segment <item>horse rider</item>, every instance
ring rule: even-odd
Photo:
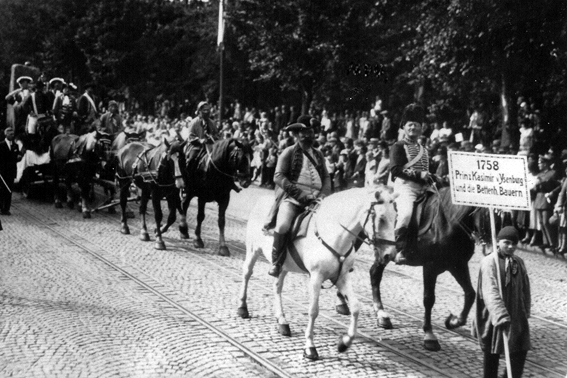
[[[312,146],[315,140],[314,129],[317,125],[318,121],[311,117],[302,116],[297,120],[301,122],[289,125],[283,130],[292,132],[298,142],[283,150],[278,159],[274,177],[274,181],[276,185],[276,201],[270,213],[276,218],[272,251],[272,265],[268,274],[275,277],[279,276],[286,256],[285,249],[287,234],[290,229],[295,218],[317,199],[321,199],[331,193],[331,180],[327,170],[323,153]]]
[[[13,91],[8,94],[5,98],[8,104],[13,105],[15,115],[14,130],[17,135],[23,132],[25,127],[27,114],[22,114],[22,110],[21,107],[26,98],[30,96],[31,92],[29,87],[32,82],[33,84],[33,79],[28,76],[22,76],[17,78],[16,82],[18,83],[19,87]]]
[[[420,105],[410,104],[404,110],[400,126],[404,134],[403,139],[397,142],[392,146],[390,154],[390,170],[394,184],[394,192],[399,194],[395,201],[397,209],[397,217],[395,229],[395,239],[397,254],[394,261],[398,264],[406,264],[408,256],[408,238],[413,236],[408,234],[408,228],[412,216],[415,200],[426,191],[433,177],[429,170],[429,158],[427,149],[420,144],[418,140],[422,133],[422,129],[425,117],[424,109]]]
[[[85,92],[79,97],[77,105],[77,111],[79,119],[78,126],[76,131],[78,135],[86,134],[91,131],[91,126],[98,118],[99,111],[96,104],[97,99],[94,94],[95,84],[93,83],[89,83],[85,85]]]
[[[108,104],[108,108],[106,112],[101,116],[100,123],[97,128],[98,131],[109,134],[114,136],[124,130],[123,121],[119,111],[119,107],[117,101],[111,100]]]
[[[209,103],[205,101],[203,101],[198,104],[196,112],[197,117],[192,120],[189,125],[189,133],[188,140],[190,145],[187,157],[187,170],[190,176],[189,177],[190,183],[196,179],[196,173],[200,155],[202,154],[207,145],[211,145],[221,137],[215,123],[210,119],[211,107]]]

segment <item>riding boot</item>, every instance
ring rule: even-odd
[[[395,231],[395,244],[397,253],[394,262],[399,265],[407,264],[407,241],[408,233],[407,227],[401,227]]]
[[[282,270],[282,266],[285,260],[286,256],[285,246],[286,242],[286,234],[281,234],[277,232],[274,232],[274,238],[272,252],[272,265],[268,273],[270,275],[274,277],[278,277]]]

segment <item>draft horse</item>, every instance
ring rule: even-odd
[[[189,239],[187,224],[184,220],[192,198],[198,197],[198,206],[197,225],[195,229],[196,238],[193,243],[195,248],[204,248],[204,243],[201,237],[201,229],[202,223],[205,218],[205,203],[216,201],[219,207],[218,217],[219,237],[219,256],[229,256],[230,252],[226,244],[224,234],[226,210],[229,204],[231,190],[241,191],[236,185],[235,180],[244,188],[248,187],[251,182],[250,163],[252,151],[247,142],[232,138],[217,141],[210,147],[204,147],[198,161],[197,172],[188,172],[191,168],[188,164],[185,171],[186,195],[182,204],[182,220],[179,226],[182,239]],[[186,158],[188,157],[189,149],[194,147],[187,143],[185,150]],[[168,221],[165,230],[173,223]]]
[[[108,150],[105,154],[105,158],[99,166],[97,183],[104,187],[105,193],[107,197],[103,204],[99,208],[104,208],[108,207],[108,211],[111,215],[115,213],[114,200],[116,193],[116,187],[115,182],[118,164],[117,152],[126,145],[133,142],[140,142],[144,137],[146,132],[144,131],[137,133],[131,133],[124,131],[122,131],[111,136],[112,141]]]
[[[54,137],[51,143],[51,161],[54,166],[53,173],[53,183],[56,208],[61,208],[62,204],[59,195],[59,182],[60,176],[64,177],[67,194],[67,203],[69,208],[74,208],[72,185],[75,181],[79,186],[81,194],[81,203],[80,208],[84,218],[91,218],[91,213],[88,204],[89,195],[99,162],[104,158],[106,147],[110,142],[108,134],[103,134],[96,131],[80,136],[70,134],[60,134]]]
[[[486,209],[478,209],[474,207],[457,205],[452,204],[449,188],[445,187],[439,190],[438,196],[433,196],[424,207],[420,230],[415,230],[419,238],[409,243],[412,249],[417,251],[414,258],[410,261],[410,265],[423,267],[424,296],[423,300],[425,311],[423,328],[424,334],[424,348],[431,351],[437,351],[441,349],[437,338],[432,331],[431,318],[432,309],[435,302],[435,289],[437,278],[442,272],[449,271],[464,291],[464,306],[458,317],[450,313],[445,322],[445,326],[450,330],[466,324],[467,317],[475,299],[475,293],[471,281],[468,263],[475,250],[475,244],[477,240],[484,242],[490,239],[490,227],[487,223]],[[393,328],[389,315],[384,311],[380,288],[384,270],[389,261],[394,259],[396,251],[392,249],[391,254],[384,259],[375,261],[370,270],[370,276],[373,298],[373,304],[377,319],[378,326],[387,329]],[[342,303],[336,308],[339,313],[348,313],[348,307],[339,294]]]
[[[309,317],[305,335],[304,357],[313,361],[319,358],[314,341],[314,324],[319,312],[319,297],[322,283],[326,280],[331,280],[348,303],[351,309],[351,319],[347,334],[339,338],[338,351],[343,352],[351,346],[356,333],[359,311],[359,303],[352,286],[352,270],[355,258],[353,252],[360,244],[360,235],[368,236],[374,248],[375,260],[380,262],[385,254],[394,249],[394,226],[396,214],[393,203],[395,196],[385,187],[376,188],[356,188],[334,194],[322,200],[319,208],[312,217],[304,237],[297,238],[288,245],[287,256],[280,275],[273,283],[274,309],[280,335],[291,336],[289,325],[284,314],[281,295],[285,277],[288,272],[308,273],[310,277],[309,282]],[[258,201],[251,214],[247,225],[246,246],[246,256],[243,266],[243,281],[239,296],[238,315],[243,318],[248,318],[247,294],[248,284],[259,255],[263,253],[270,262],[273,236],[263,230],[264,221],[273,201],[272,197],[263,197]]]
[[[165,197],[167,201],[169,211],[168,222],[173,223],[176,219],[176,211],[181,211],[179,188],[183,186],[182,171],[179,165],[179,155],[181,155],[184,144],[178,143],[169,144],[165,139],[161,144],[155,147],[144,143],[134,142],[128,144],[118,151],[116,155],[118,160],[117,177],[120,193],[121,219],[121,234],[131,234],[127,222],[127,209],[126,205],[128,197],[130,185],[133,181],[141,191],[141,195],[139,211],[141,216],[141,223],[140,240],[149,242],[150,238],[147,230],[146,219],[147,202],[151,198],[154,211],[156,227],[156,236],[155,249],[162,250],[166,249],[160,226],[163,216],[161,208],[161,199]]]

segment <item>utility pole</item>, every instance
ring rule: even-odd
[[[222,123],[224,104],[224,85],[223,81],[224,61],[224,0],[219,0],[219,23],[217,45],[218,45],[220,62],[219,98],[219,130],[222,129]]]

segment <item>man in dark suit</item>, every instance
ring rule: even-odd
[[[14,131],[12,127],[5,128],[6,139],[0,143],[0,176],[1,174],[0,183],[0,213],[3,215],[10,215],[11,199],[14,181],[17,173],[17,167],[16,165],[18,160],[19,150],[18,146],[14,141]]]

